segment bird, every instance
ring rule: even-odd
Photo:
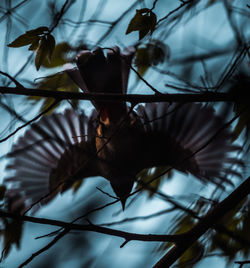
[[[9,175],[3,180],[7,187],[6,197],[10,211],[23,211],[31,207],[35,211],[52,200],[56,195],[69,189],[79,180],[96,176],[100,176],[108,180],[114,193],[121,203],[123,210],[135,183],[137,174],[147,168],[169,166],[174,169],[193,176],[205,184],[209,182],[221,186],[225,183],[231,183],[230,175],[241,177],[237,167],[243,164],[235,155],[242,147],[232,143],[232,130],[228,127],[222,128],[226,119],[218,115],[212,106],[199,103],[186,103],[182,104],[165,102],[140,104],[135,107],[131,106],[124,102],[100,101],[92,101],[94,108],[91,114],[87,115],[72,108],[68,108],[63,112],[56,112],[44,116],[38,121],[30,125],[24,134],[13,146],[8,156],[9,162],[6,168]],[[64,70],[83,92],[123,94],[127,94],[128,81],[131,64],[136,50],[132,47],[128,48],[121,52],[119,47],[110,48],[105,55],[103,49],[98,47],[94,51],[86,50],[80,52],[76,57],[76,68],[68,68]]]

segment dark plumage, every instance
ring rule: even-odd
[[[51,192],[40,204],[46,203],[60,191],[68,189],[77,180],[93,176],[101,176],[109,180],[112,187],[124,207],[126,200],[132,189],[136,175],[143,169],[152,167],[165,166],[169,165],[176,169],[186,173],[191,173],[200,180],[220,184],[224,181],[230,182],[227,177],[231,174],[240,175],[232,168],[232,164],[241,165],[240,161],[232,154],[240,149],[231,143],[232,132],[228,129],[223,129],[216,137],[212,138],[223,125],[224,120],[216,115],[213,108],[199,104],[182,104],[156,103],[138,106],[136,110],[131,112],[125,103],[94,102],[95,109],[90,117],[69,109],[62,113],[57,113],[44,117],[32,125],[13,147],[9,156],[11,160],[7,168],[13,173],[5,179],[5,183],[11,184],[6,197],[12,200],[11,207],[13,211],[20,205],[27,207],[41,198]],[[69,75],[83,91],[117,93],[126,93],[129,69],[133,54],[133,50],[128,50],[122,54],[117,47],[107,53],[107,57],[104,56],[103,51],[99,48],[93,52],[83,51],[77,58],[77,64],[78,68],[66,70]],[[200,150],[211,138],[211,141],[201,150]]]

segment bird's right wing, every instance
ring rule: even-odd
[[[37,122],[31,125],[29,130],[21,137],[13,147],[11,152],[7,155],[11,162],[7,165],[7,170],[10,176],[4,179],[4,183],[9,187],[6,194],[7,200],[10,204],[10,210],[14,211],[21,207],[26,208],[35,203],[41,200],[40,204],[48,203],[58,192],[69,188],[76,180],[87,177],[99,175],[95,154],[95,147],[94,143],[95,137],[95,129],[91,117],[89,118],[83,114],[79,114],[74,110],[67,110],[63,113],[53,114],[44,117]],[[36,208],[40,207],[37,204]]]
[[[209,181],[221,185],[221,182],[226,181],[230,183],[229,176],[234,175],[240,176],[237,167],[243,164],[237,157],[240,147],[236,145],[232,144],[232,132],[228,127],[224,128],[225,120],[217,115],[211,106],[192,103],[183,104],[155,103],[144,105],[140,105],[137,111],[138,115],[141,119],[144,130],[141,140],[144,140],[144,151],[141,158],[145,158],[144,162],[147,163],[146,167],[161,166],[168,165],[180,171],[192,173],[194,176],[203,181]]]

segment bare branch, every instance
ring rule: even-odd
[[[71,223],[55,220],[43,218],[27,216],[24,216],[0,210],[0,217],[10,218],[16,220],[35,223],[39,224],[56,226],[61,227],[65,229],[81,231],[88,231],[100,233],[109,235],[123,238],[126,240],[149,241],[150,242],[156,241],[167,242],[175,242],[183,240],[186,234],[174,235],[163,235],[145,234],[141,234],[131,233],[113,229],[107,228],[92,224],[84,225]]]
[[[176,243],[174,247],[161,259],[159,261],[154,267],[157,268],[164,267],[168,267],[174,263],[186,250],[206,232],[224,216],[232,209],[240,203],[250,192],[250,177],[248,177],[242,184],[225,199],[219,203],[204,217],[189,231],[187,232],[187,236],[185,240]]]
[[[27,96],[35,96],[58,99],[58,101],[63,100],[69,99],[88,100],[96,101],[129,102],[134,104],[141,103],[166,102],[177,102],[181,103],[196,102],[246,102],[249,100],[242,96],[238,96],[234,93],[210,92],[183,94],[179,93],[175,94],[150,94],[146,95],[142,94],[125,94],[91,93],[80,93],[64,91],[44,90],[40,89],[24,88],[4,87],[0,87],[0,93],[5,94]]]
[[[32,254],[31,257],[30,257],[23,262],[18,268],[21,268],[27,265],[28,264],[36,257],[50,248],[54,245],[69,232],[69,229],[66,229],[64,230],[57,235],[51,242],[41,249]]]

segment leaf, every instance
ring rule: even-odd
[[[242,238],[250,243],[250,227],[249,229],[250,218],[249,201],[246,197],[236,208],[229,211],[218,223],[223,226],[228,230],[232,232],[236,237]],[[218,252],[218,250],[222,251],[226,258],[229,263],[234,259],[236,255],[241,253],[246,256],[250,254],[250,249],[248,245],[232,238],[228,235],[223,233],[217,232],[212,234],[211,240],[211,244],[209,248],[209,252]]]
[[[3,199],[5,195],[6,190],[6,186],[4,185],[0,185],[0,200],[4,200]]]
[[[168,59],[170,55],[170,51],[168,46],[157,40],[152,40],[150,43],[146,44],[146,46],[138,48],[136,52],[135,60],[135,64],[138,68],[138,72],[143,76],[150,66],[155,65],[162,63],[166,59]]]
[[[68,43],[64,42],[56,45],[52,56],[50,64],[49,61],[47,59],[42,62],[42,66],[48,68],[52,68],[56,67],[61,66],[68,62],[68,61],[66,58],[66,54],[71,50],[71,46]]]
[[[15,39],[12,43],[8,44],[8,47],[20,47],[25,46],[31,44],[36,41],[40,34],[43,34],[44,32],[50,30],[46,27],[40,27],[33,30],[28,31],[27,30],[25,34],[21,35]]]
[[[152,35],[152,33],[154,30],[157,22],[157,18],[154,12],[153,13],[150,9],[144,8],[145,9],[136,10],[136,14],[135,15],[131,20],[126,31],[126,34],[128,34],[134,31],[139,31],[139,40],[141,40],[144,36],[148,34],[149,30],[150,31]]]
[[[47,41],[45,37],[42,37],[39,43],[38,49],[37,49],[35,61],[36,68],[38,71],[43,61],[46,57],[49,52],[49,49],[47,45]]]
[[[49,34],[48,36],[47,34],[47,45],[49,50],[48,55],[48,59],[51,64],[52,55],[55,48],[55,40],[53,36],[54,35]]]
[[[76,193],[80,188],[83,182],[83,180],[76,180],[78,181],[74,182],[73,187],[73,192]]]
[[[20,36],[11,43],[7,45],[9,46],[7,47],[20,47],[28,45],[34,42],[37,38],[37,36],[31,35],[27,33],[24,34]]]
[[[234,140],[236,140],[245,128],[246,130],[246,135],[247,135],[250,129],[250,109],[249,105],[248,107],[244,104],[238,104],[236,105],[235,106],[235,113],[238,114],[242,111],[244,110],[239,117],[238,121],[233,131],[234,134],[233,139]]]
[[[42,26],[43,27],[39,27],[35,29],[27,31],[26,33],[31,35],[35,35],[36,36],[42,34],[47,31],[49,31],[48,27]]]
[[[196,241],[193,245],[184,252],[178,260],[178,267],[180,268],[193,267],[193,265],[199,262],[202,258],[204,254],[204,246],[200,243]]]
[[[135,59],[135,64],[137,67],[138,71],[141,76],[143,76],[150,66],[151,65],[150,60],[150,56],[147,50],[147,48],[139,48],[138,50],[137,48]]]
[[[170,179],[172,175],[171,169],[168,173],[164,173],[168,168],[168,167],[164,166],[166,167],[157,167],[143,170],[136,176],[139,181],[139,182],[137,185],[137,189],[142,188],[140,187],[144,185],[143,184],[149,183],[152,179],[158,177],[157,179],[152,181],[149,185],[156,190],[158,190],[164,178],[165,180],[166,178]],[[142,190],[147,190],[150,198],[154,195],[155,192],[149,189],[146,188]],[[163,173],[165,174],[161,175]],[[140,183],[141,181],[141,185]]]
[[[43,78],[38,85],[38,89],[50,90],[57,91],[79,92],[79,88],[76,85],[69,77],[66,73],[58,73],[55,75]],[[55,99],[49,98],[44,98],[36,96],[30,96],[26,98],[31,101],[32,101],[32,104],[36,104],[42,100],[41,111],[45,109],[50,105],[51,105],[54,100]],[[55,107],[48,112],[48,114],[52,112],[57,106],[58,108],[59,102]],[[74,103],[77,108],[78,103],[77,99]]]
[[[234,135],[232,140],[236,140],[243,131],[243,130],[247,130],[245,132],[245,137],[246,141],[249,138],[250,134],[250,102],[249,95],[250,83],[250,79],[248,75],[240,72],[240,73],[235,76],[234,79],[232,86],[229,90],[229,92],[234,94],[235,96],[234,110],[235,114],[239,116],[237,123],[233,131]],[[244,102],[238,101],[237,102],[238,98],[240,100],[244,100]]]
[[[28,50],[34,51],[38,48],[40,40],[40,37],[37,36],[35,40],[33,41]]]
[[[38,71],[43,61],[47,59],[46,58],[50,61],[53,52],[55,47],[55,41],[53,36],[49,34],[50,35],[43,36],[40,40],[37,50],[35,61],[35,64]]]
[[[1,233],[3,244],[3,248],[2,255],[4,258],[7,256],[11,249],[13,245],[16,245],[18,249],[19,248],[22,236],[23,225],[23,221],[7,218],[1,217]],[[15,201],[20,200],[21,195],[19,194],[12,196],[8,196],[8,197],[5,201],[6,210],[9,211],[11,207],[13,209],[13,204],[15,204],[14,209],[14,210],[11,211],[15,214],[20,214],[22,210],[23,211],[24,207],[24,203],[20,202],[16,203],[18,202]]]
[[[4,258],[7,257],[8,253],[9,253],[11,248],[14,244],[19,248],[22,236],[23,222],[16,220],[1,218],[2,222],[3,228],[1,231],[1,235],[3,236],[3,249],[2,254]]]

